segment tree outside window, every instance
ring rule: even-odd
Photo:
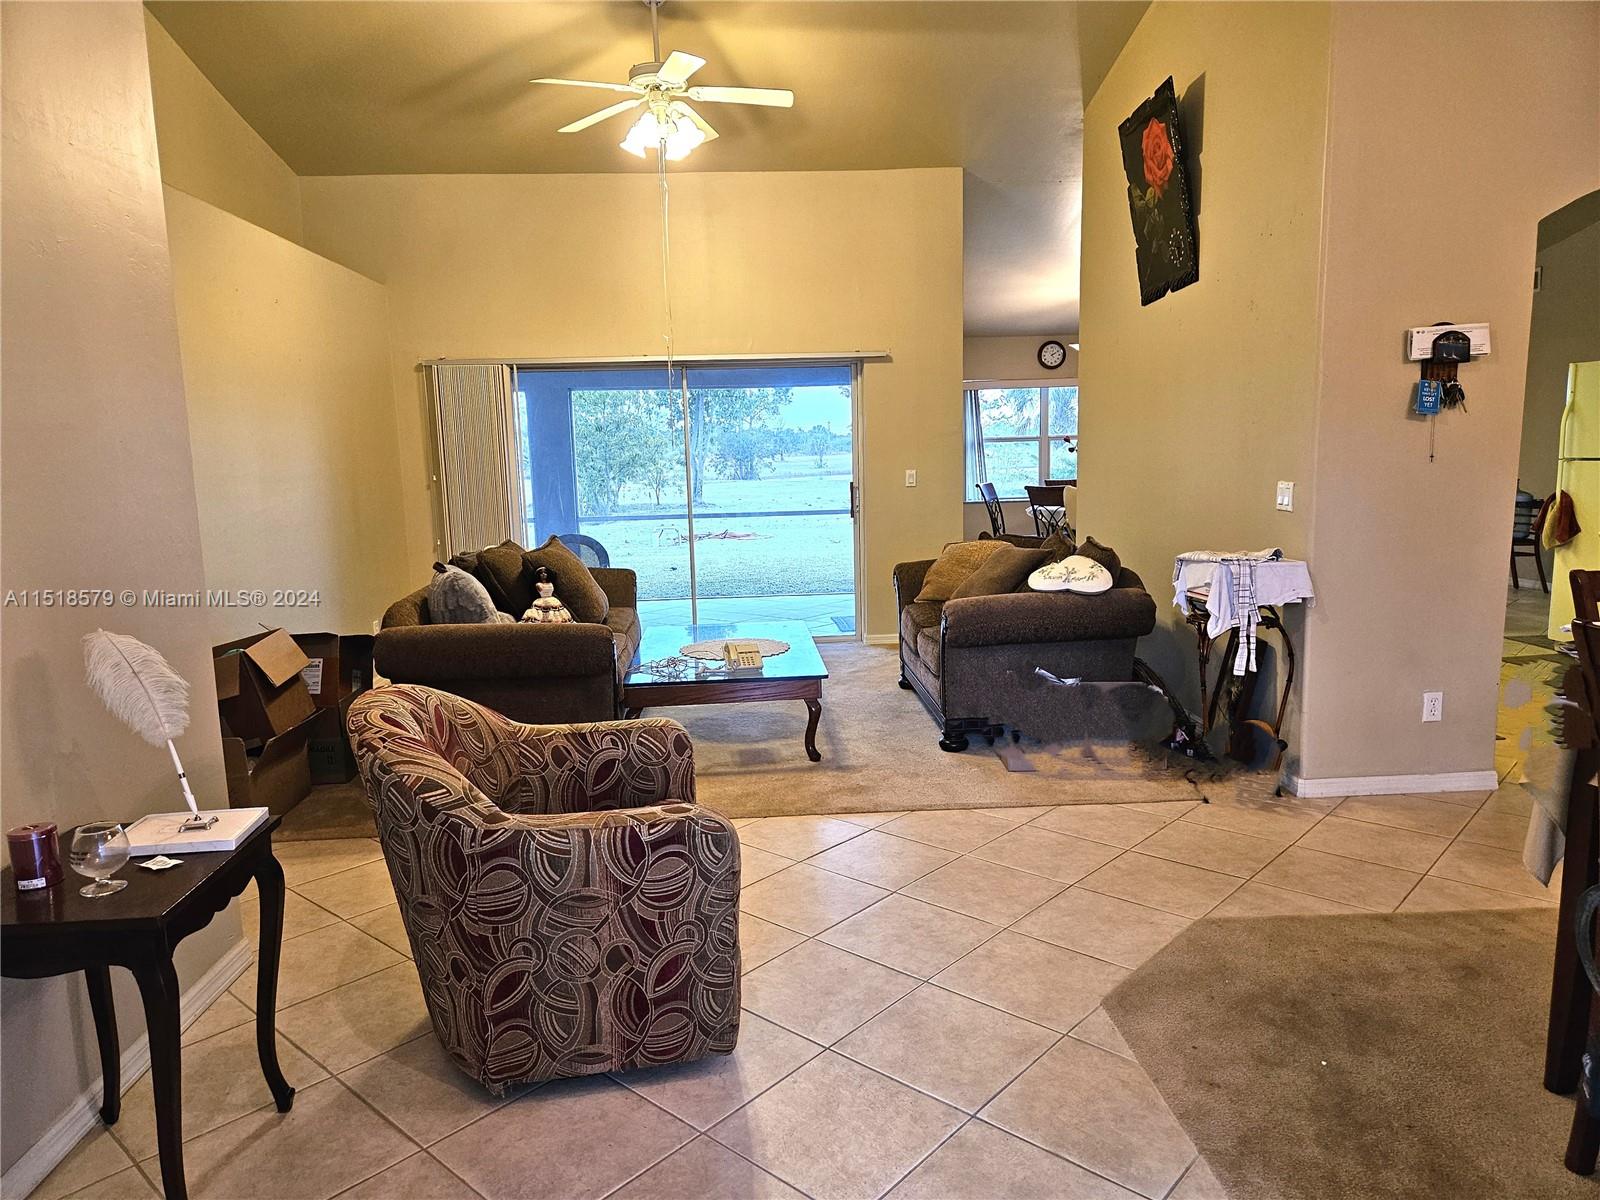
[[[969,455],[968,499],[977,499],[977,483],[987,479],[1002,498],[1025,498],[1025,486],[1041,484],[1045,479],[1077,479],[1078,389],[1077,385],[1041,387],[977,388],[966,392],[969,412],[975,409],[981,436]],[[981,452],[982,473],[978,473]]]

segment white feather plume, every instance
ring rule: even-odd
[[[132,637],[101,630],[85,635],[83,642],[88,683],[110,711],[151,744],[159,747],[184,733],[189,722],[189,685],[156,650]]]

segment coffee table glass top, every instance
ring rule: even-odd
[[[629,688],[671,683],[677,685],[730,680],[781,680],[826,679],[829,674],[806,624],[799,621],[756,621],[732,623],[707,623],[685,626],[656,626],[644,628],[640,647],[623,684]],[[716,660],[694,660],[682,676],[669,673],[657,674],[642,670],[640,665],[667,658],[683,658],[681,647],[698,642],[721,640],[751,640],[761,638],[787,642],[791,649],[781,654],[764,658],[761,671],[725,672]]]

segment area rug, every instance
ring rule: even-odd
[[[1573,1103],[1541,1087],[1555,910],[1537,910],[1202,920],[1189,928],[1106,998],[1106,1010],[1233,1200],[1411,1200],[1421,1197],[1521,1200],[1600,1195],[1600,1184],[1570,1175],[1561,1165]]]

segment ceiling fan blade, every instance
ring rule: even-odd
[[[696,86],[688,89],[686,94],[692,99],[697,101],[742,104],[786,108],[793,107],[794,95],[792,91],[781,89],[710,86]]]
[[[704,136],[704,140],[708,142],[715,139],[719,136],[716,130],[711,126],[693,109],[687,104],[680,101],[674,101],[670,106],[670,110],[685,115],[700,131]]]
[[[637,99],[630,99],[607,107],[560,128],[559,133],[576,133],[636,107],[642,102]]]
[[[688,78],[705,65],[705,60],[693,55],[680,51],[672,51],[657,72],[657,80],[669,86],[681,86]]]
[[[623,84],[607,82],[565,79],[561,78],[538,78],[529,80],[530,83],[550,84],[573,87],[580,87],[641,94],[643,89],[631,84]]]

